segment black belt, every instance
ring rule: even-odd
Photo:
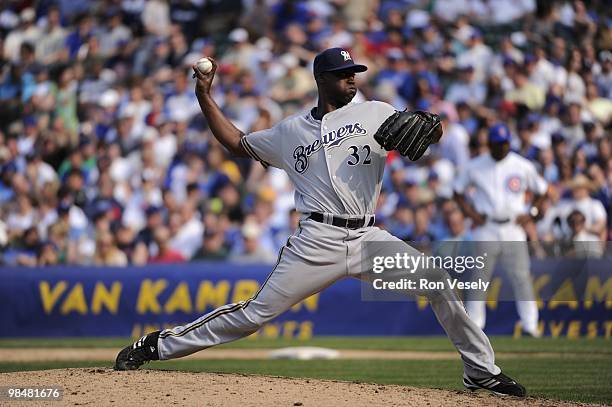
[[[503,224],[507,223],[511,221],[509,218],[499,219],[492,218],[491,221],[492,222],[498,224]]]
[[[375,222],[375,216],[373,215],[357,217],[350,217],[348,218],[330,215],[326,217],[324,214],[314,212],[310,214],[308,218],[320,223],[324,223],[339,227],[350,229],[360,229],[358,228],[373,226]]]

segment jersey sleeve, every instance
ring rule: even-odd
[[[470,185],[469,166],[465,166],[460,169],[452,184],[453,191],[459,194],[464,194],[469,185]]]
[[[251,133],[242,137],[240,143],[248,155],[252,158],[258,161],[266,168],[270,166],[282,168],[282,161],[280,144],[278,141],[278,131],[277,126],[271,128]]]
[[[527,172],[526,170],[527,185],[528,189],[534,192],[539,195],[543,195],[547,191],[548,185],[542,176],[539,175],[535,167],[531,162],[527,162],[526,164]]]
[[[604,223],[607,219],[607,214],[604,205],[599,201],[595,199],[593,199],[592,211],[591,215],[592,215],[593,220],[595,223],[603,221]]]
[[[366,114],[371,125],[371,131],[369,132],[369,136],[373,142],[373,145],[379,149],[379,153],[386,157],[388,153],[373,137],[385,120],[395,113],[396,109],[391,105],[385,102],[377,101],[370,101],[367,105],[367,112]]]
[[[382,125],[383,122],[390,116],[396,112],[396,109],[391,105],[385,102],[377,101],[373,101],[369,103],[371,103],[372,109],[370,112],[375,114],[377,118],[375,122],[378,122],[378,126]]]

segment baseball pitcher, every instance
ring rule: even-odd
[[[117,370],[137,369],[147,361],[179,358],[210,347],[236,340],[254,333],[263,325],[295,304],[348,276],[370,282],[373,273],[362,268],[362,243],[367,242],[402,242],[397,238],[374,226],[374,214],[381,183],[387,152],[393,149],[415,161],[422,155],[429,145],[438,141],[442,133],[438,116],[424,112],[398,112],[390,105],[376,101],[350,103],[356,93],[355,74],[367,70],[366,66],[355,63],[347,50],[332,47],[317,55],[314,61],[314,75],[318,89],[318,105],[310,110],[289,117],[269,129],[244,135],[225,117],[211,96],[210,89],[217,65],[213,60],[213,69],[207,75],[194,66],[198,101],[214,135],[234,156],[253,158],[265,166],[272,166],[285,170],[295,186],[295,206],[302,215],[299,226],[279,252],[277,263],[257,293],[246,301],[223,306],[186,325],[150,333],[118,353],[115,366]],[[463,383],[470,389],[483,388],[499,394],[525,396],[525,388],[504,374],[495,363],[493,350],[487,337],[469,317],[453,291],[449,288],[425,293],[437,318],[462,357],[464,368]],[[419,256],[418,251],[404,243],[407,254]]]

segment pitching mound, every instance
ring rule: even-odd
[[[0,374],[0,386],[60,386],[64,388],[64,396],[62,402],[53,402],[53,405],[128,406],[165,406],[171,405],[226,406],[335,406],[479,406],[576,406],[581,404],[565,402],[555,402],[531,398],[524,400],[509,397],[501,398],[480,392],[474,393],[397,386],[353,383],[348,382],[225,374],[196,373],[146,370],[130,372],[116,372],[107,368],[86,368],[7,373]],[[11,406],[32,406],[32,401],[10,402]]]

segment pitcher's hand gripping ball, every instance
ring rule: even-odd
[[[414,161],[420,158],[424,153],[430,144],[434,144],[438,142],[443,134],[439,116],[432,113],[420,111],[408,112],[410,111],[397,111],[385,120],[374,135],[374,139],[387,151],[396,150],[403,156],[405,156]]]
[[[205,74],[207,74],[211,71],[213,66],[212,63],[209,58],[205,57],[203,57],[197,61],[197,66],[200,71]]]
[[[204,57],[199,59],[196,63],[198,70],[204,74],[208,74],[212,71],[213,65],[210,59],[206,57]],[[195,72],[192,77],[193,78],[197,77],[196,76]]]

